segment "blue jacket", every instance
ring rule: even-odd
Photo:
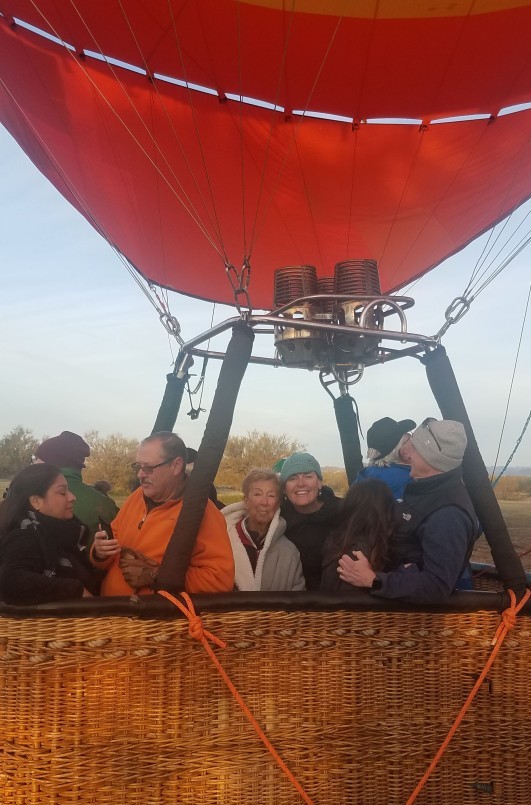
[[[410,482],[410,466],[396,463],[386,467],[374,466],[369,466],[362,470],[357,476],[356,481],[371,479],[377,479],[386,483],[391,490],[396,500],[400,500],[403,498],[405,486]]]

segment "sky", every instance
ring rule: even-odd
[[[110,247],[36,170],[8,133],[0,125],[0,235],[1,243],[0,350],[3,376],[0,436],[21,424],[38,437],[55,435],[65,429],[83,434],[91,430],[139,439],[150,433],[178,347],[160,324],[157,314]],[[495,462],[531,278],[531,250],[529,246],[474,302],[465,318],[450,328],[443,340],[451,361],[486,465]],[[342,466],[341,448],[331,400],[321,388],[316,371],[250,366],[245,376],[237,404],[232,432],[241,436],[254,429],[287,436],[302,443],[325,466]],[[407,358],[386,365],[368,368],[362,380],[350,390],[358,403],[363,433],[382,416],[420,420],[427,416],[440,416],[420,362]],[[483,246],[480,240],[417,282],[411,292],[417,303],[407,314],[409,331],[432,336],[443,325],[446,306],[463,292]],[[498,464],[503,464],[513,449],[531,408],[531,310],[526,322]],[[187,416],[190,406],[184,398],[175,429],[189,446],[199,447],[220,367],[219,361],[210,361],[201,405],[208,411],[194,422]],[[209,328],[213,312],[212,304],[171,294],[171,311],[180,322],[185,341]],[[512,463],[518,466],[531,466],[531,430],[530,426]],[[272,337],[257,336],[254,353],[273,356]],[[231,308],[215,306],[214,323],[235,315]],[[226,340],[217,339],[210,348],[221,350]],[[201,361],[197,361],[192,371],[201,371]],[[531,212],[529,204],[520,217]]]

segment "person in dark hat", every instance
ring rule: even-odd
[[[389,486],[396,500],[402,500],[405,488],[410,479],[410,468],[402,454],[402,448],[409,438],[409,432],[416,427],[416,423],[410,419],[396,421],[389,417],[385,417],[373,423],[367,433],[367,442],[368,448],[367,457],[369,461],[368,466],[358,474],[356,481],[371,479],[378,479],[383,481]]]
[[[108,496],[112,488],[112,484],[108,481],[104,479],[94,481],[93,487],[98,491],[107,496]]]
[[[64,431],[57,436],[45,440],[35,451],[35,461],[58,466],[67,481],[69,490],[75,495],[74,515],[88,527],[91,537],[98,531],[101,524],[104,529],[117,516],[118,508],[114,500],[90,485],[84,483],[82,479],[82,470],[85,466],[85,460],[90,454],[90,447],[82,437],[75,433],[68,431]]]

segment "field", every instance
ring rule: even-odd
[[[529,552],[522,558],[522,562],[526,570],[531,571],[531,496],[523,499],[514,501],[500,501],[500,505],[516,551],[519,555]],[[475,561],[491,563],[492,559],[485,537],[481,537],[476,544],[472,557]]]

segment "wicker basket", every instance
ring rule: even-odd
[[[22,619],[8,616],[0,617],[1,737],[0,785],[3,805],[297,805],[301,800],[250,727],[200,644],[189,637],[187,622],[179,618],[162,620],[117,616],[50,618],[44,611]],[[315,805],[403,805],[435,753],[486,660],[492,636],[500,620],[497,612],[333,611],[255,610],[202,613],[204,626],[229,644],[217,655],[254,714]],[[418,799],[419,803],[527,805],[531,802],[531,754],[529,750],[531,715],[531,621],[525,609],[441,763]]]

